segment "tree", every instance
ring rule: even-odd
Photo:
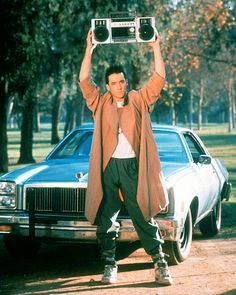
[[[0,103],[0,143],[1,141],[0,150],[0,174],[8,171],[8,162],[7,143],[8,140],[7,135],[7,118],[6,114],[7,114],[6,108],[8,104],[7,87],[7,83],[6,78],[7,77],[1,76],[0,81],[0,98],[1,96]]]
[[[167,81],[160,100],[153,112],[153,119],[160,121],[160,110],[167,115],[166,121],[176,124],[180,122],[192,122],[198,114],[198,123],[200,129],[202,117],[211,115],[205,111],[209,105],[211,113],[221,110],[221,114],[231,114],[232,128],[234,128],[235,117],[235,83],[233,77],[235,71],[234,32],[235,10],[235,3],[227,0],[197,1],[180,0],[176,3],[170,0],[127,0],[123,1],[111,0],[74,1],[70,0],[34,0],[30,1],[22,0],[1,0],[0,5],[1,29],[0,82],[0,171],[7,171],[7,150],[6,113],[9,103],[9,97],[16,97],[22,111],[21,142],[21,151],[19,162],[25,163],[34,161],[32,154],[33,136],[33,116],[36,112],[36,106],[51,113],[52,123],[51,143],[59,142],[58,125],[60,118],[61,107],[67,105],[67,121],[64,132],[65,135],[75,124],[80,124],[87,113],[78,85],[77,76],[86,44],[86,35],[90,26],[90,18],[109,17],[110,11],[136,11],[138,16],[155,16],[157,28],[161,35],[161,44],[167,70]],[[98,46],[94,55],[91,73],[94,79],[100,85],[104,85],[104,70],[110,63],[124,63],[129,79],[129,85],[133,88],[139,88],[148,78],[149,69],[153,69],[152,54],[147,44],[110,44]],[[224,68],[224,77],[217,76],[219,67]],[[219,89],[225,83],[224,89]],[[62,102],[66,99],[66,104]]]
[[[14,16],[12,12],[14,4],[13,1],[2,0],[0,3],[0,24],[1,28],[0,35],[1,40],[0,51],[0,143],[1,141],[0,150],[0,173],[8,172],[8,164],[7,141],[7,112],[9,101],[9,88],[10,76],[14,69],[14,64],[11,59],[12,51],[14,51],[17,45],[13,37],[13,35],[17,30]]]
[[[18,44],[17,50],[14,54],[13,58],[17,58],[17,66],[12,76],[12,83],[19,97],[22,107],[21,143],[20,150],[20,157],[17,163],[31,163],[35,161],[32,154],[33,138],[33,120],[34,108],[36,97],[36,92],[38,80],[37,79],[39,73],[38,69],[41,62],[41,56],[40,52],[41,48],[40,40],[40,31],[37,25],[40,17],[39,10],[37,9],[41,4],[41,0],[35,0],[31,2],[25,1],[17,2],[14,8],[14,12],[17,18],[18,31],[15,33],[14,37]]]
[[[232,1],[223,1],[219,0],[211,1],[193,1],[189,2],[184,0],[179,2],[173,11],[166,38],[168,57],[167,63],[171,71],[171,77],[176,76],[176,80],[187,86],[194,84],[187,81],[192,78],[197,79],[193,74],[200,69],[202,78],[208,73],[207,66],[211,66],[218,64],[222,66],[226,65],[230,68],[235,67],[234,56],[235,56],[234,47],[234,28],[235,10],[229,6]],[[190,89],[190,94],[189,98],[190,110],[189,116],[191,119],[192,113],[191,107],[192,95],[191,97],[192,90]],[[208,95],[214,89],[208,88]],[[203,73],[205,67],[205,75]]]

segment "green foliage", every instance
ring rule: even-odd
[[[166,62],[167,72],[167,83],[162,98],[164,107],[169,109],[173,102],[177,111],[181,111],[183,105],[187,105],[186,89],[190,85],[189,81],[195,79],[194,93],[197,99],[200,80],[198,77],[205,77],[205,87],[209,93],[205,98],[204,103],[205,107],[211,104],[211,100],[215,96],[226,97],[226,93],[216,87],[219,83],[209,88],[209,80],[214,85],[214,79],[210,72],[215,74],[216,62],[223,67],[232,68],[234,57],[234,41],[235,4],[231,1],[199,1],[138,0],[134,1],[102,0],[81,1],[65,0],[1,0],[1,6],[2,10],[1,15],[4,19],[4,23],[1,48],[2,68],[5,75],[7,73],[10,84],[9,88],[12,94],[23,102],[28,99],[37,99],[41,105],[46,105],[52,99],[55,91],[64,91],[64,97],[77,96],[81,99],[79,95],[76,81],[86,44],[86,36],[90,26],[90,18],[101,17],[108,17],[111,11],[136,11],[137,16],[155,16],[157,29],[161,35],[163,56]],[[153,69],[152,55],[147,44],[98,45],[93,58],[92,75],[99,85],[103,85],[104,71],[107,66],[112,63],[123,63],[128,74],[130,87],[139,87],[148,77],[149,71]],[[230,72],[227,68],[224,68],[224,72]],[[220,77],[222,81],[228,77]],[[183,110],[188,113],[188,107]]]

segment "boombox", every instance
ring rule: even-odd
[[[95,44],[124,43],[145,42],[155,41],[155,17],[137,17],[128,13],[111,13],[110,18],[91,19],[91,27],[93,32],[92,43]]]

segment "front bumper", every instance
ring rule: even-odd
[[[68,240],[75,240],[89,242],[96,241],[96,231],[97,227],[84,220],[62,220],[56,219],[52,221],[48,217],[46,223],[37,218],[37,222],[34,223],[34,236],[38,238]],[[0,214],[0,234],[12,234],[24,236],[30,236],[32,228],[28,214],[20,213],[16,213],[14,214]],[[184,222],[182,219],[178,220],[170,216],[166,217],[156,218],[162,235],[164,240],[177,241],[180,237],[183,228]],[[130,242],[138,240],[138,237],[130,219],[118,219],[121,226],[119,232],[118,241],[123,242]]]

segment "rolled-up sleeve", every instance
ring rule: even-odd
[[[141,96],[144,101],[148,106],[149,107],[154,104],[157,100],[160,93],[165,84],[165,78],[161,77],[158,73],[154,72],[146,84],[141,88],[139,92]]]
[[[81,91],[89,109],[94,113],[96,111],[100,96],[100,91],[98,87],[93,83],[89,77],[83,80],[79,83]]]

